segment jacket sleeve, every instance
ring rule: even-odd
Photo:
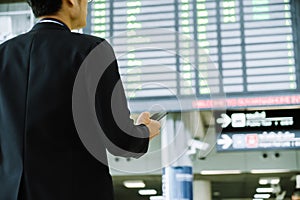
[[[118,156],[138,158],[147,152],[149,143],[149,129],[144,125],[135,125],[132,119],[130,119],[130,112],[127,105],[127,100],[126,98],[118,69],[118,65],[113,50],[107,42],[105,49],[113,54],[113,58],[110,64],[106,68],[99,81],[96,91],[95,102],[96,114],[100,125],[104,133],[103,138],[107,150],[114,155]]]

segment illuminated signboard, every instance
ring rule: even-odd
[[[131,103],[132,110],[136,111],[144,109],[146,104],[160,103],[169,110],[205,109],[213,107],[213,96],[226,95],[226,104],[230,107],[247,107],[247,103],[240,105],[242,101],[251,103],[252,98],[258,99],[264,97],[271,99],[276,94],[278,98],[295,94],[299,91],[295,56],[295,34],[293,30],[293,19],[290,0],[166,0],[162,1],[144,0],[119,0],[113,1],[95,0],[91,8],[91,33],[107,39],[115,49],[119,64],[121,76],[125,87],[126,94]],[[178,97],[184,106],[179,108]],[[279,105],[270,101],[266,105]]]
[[[255,111],[237,111],[219,112],[215,112],[216,128],[218,135],[216,147],[218,151],[241,150],[275,149],[281,149],[300,148],[300,127],[299,120],[296,116],[299,110],[259,110]]]

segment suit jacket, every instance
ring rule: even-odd
[[[0,45],[0,200],[108,200],[113,199],[113,191],[112,182],[107,163],[99,161],[89,153],[79,138],[72,116],[72,93],[74,81],[78,71],[86,56],[99,44],[105,42],[103,39],[83,34],[73,33],[65,25],[49,22],[37,23],[29,32],[12,39]],[[143,138],[137,138],[129,135],[117,125],[113,117],[110,104],[114,87],[120,79],[117,63],[115,60],[105,72],[98,85],[96,96],[96,108],[98,120],[110,140],[119,147],[124,150],[142,154],[146,153],[148,148],[149,136],[148,128],[143,125],[135,126],[130,118],[123,89],[118,89],[119,96],[122,100],[118,105],[124,120],[130,128],[132,135],[143,135]],[[129,155],[112,149],[113,154],[120,156]],[[106,147],[104,142],[99,151],[106,155]],[[112,51],[111,47],[106,44],[107,51]]]

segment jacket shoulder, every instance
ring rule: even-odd
[[[17,36],[11,38],[7,40],[0,44],[0,48],[13,43],[20,41],[24,41],[26,37],[26,33],[22,34],[21,34]]]
[[[84,42],[85,43],[92,45],[97,45],[103,42],[108,42],[103,38],[97,37],[92,35],[77,33],[73,33],[72,35],[74,36],[76,40],[80,40]]]
[[[93,49],[100,44],[101,44],[101,48],[102,47],[108,51],[112,52],[114,55],[114,51],[111,45],[106,39],[90,35],[77,33],[73,33],[74,38],[77,42],[82,44],[82,46],[86,46],[87,45],[92,49]]]

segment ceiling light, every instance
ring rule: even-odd
[[[256,191],[258,193],[272,193],[274,190],[274,188],[257,188]]]
[[[206,175],[215,175],[230,174],[239,174],[243,173],[239,170],[204,170],[199,172],[201,173],[199,174]]]
[[[272,179],[270,182],[270,184],[277,185],[275,184],[279,184],[280,180],[279,177],[278,179]]]
[[[266,179],[260,179],[259,182],[260,185],[266,185],[270,182]]]
[[[162,196],[150,196],[150,200],[164,200],[164,197]]]
[[[126,188],[144,188],[146,186],[144,182],[140,180],[127,180],[129,181],[124,181],[123,184]]]
[[[269,177],[267,178],[260,178],[259,180],[259,184],[262,185],[270,184],[274,185],[279,184],[280,180],[280,178],[278,177]]]
[[[264,199],[260,199],[255,198],[253,199],[251,200],[262,200]]]
[[[157,193],[158,192],[154,189],[141,189],[143,190],[139,190],[138,193],[141,195],[156,195]]]
[[[214,193],[213,191],[213,196],[220,196],[220,192],[216,191]]]
[[[269,194],[255,194],[254,197],[255,198],[267,199],[270,198],[271,195]]]
[[[261,170],[260,169],[256,170],[251,170],[250,173],[254,174],[258,174],[273,173],[283,173],[290,172],[290,170],[284,169],[265,169]]]

